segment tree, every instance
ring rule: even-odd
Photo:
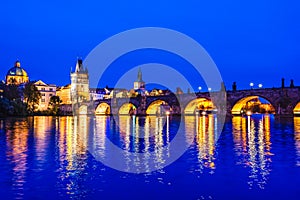
[[[14,84],[9,84],[11,85],[8,85],[4,87],[4,91],[3,94],[4,98],[6,98],[11,101],[18,100],[16,99],[21,99],[20,91],[19,90],[18,86]]]
[[[59,96],[52,96],[50,99],[49,103],[49,107],[48,109],[53,115],[57,115],[59,111],[59,107],[62,102],[63,101],[61,101]]]
[[[37,88],[34,84],[33,82],[30,82],[26,84],[24,90],[24,99],[26,104],[27,110],[29,113],[33,113],[35,109],[35,106],[38,104],[41,97],[41,93],[39,92]]]

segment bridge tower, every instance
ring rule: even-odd
[[[137,79],[134,83],[134,90],[136,90],[143,89],[141,90],[145,89],[145,83],[142,79],[142,75],[141,68],[139,68]]]
[[[73,114],[92,114],[93,112],[93,108],[90,96],[89,89],[89,77],[87,68],[84,68],[83,64],[81,59],[78,59],[76,63],[75,71],[70,73],[71,79],[71,96],[72,108]]]

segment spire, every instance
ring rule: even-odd
[[[137,82],[143,82],[142,77],[141,67],[140,69],[139,67],[138,75]]]
[[[79,72],[85,70],[83,69],[82,60],[80,59],[78,59],[76,65],[75,72]]]

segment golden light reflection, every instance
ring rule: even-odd
[[[31,117],[27,120],[8,120],[5,125],[6,133],[6,141],[7,147],[6,156],[9,161],[13,163],[13,169],[12,186],[18,191],[23,191],[24,186],[25,182],[27,167],[27,158],[29,130],[29,124],[32,119]],[[22,192],[18,192],[18,198],[22,198],[23,194]]]
[[[96,130],[95,128],[93,135],[94,133],[93,141],[92,146],[93,144],[93,149],[97,149],[97,154],[102,158],[106,157],[105,156],[106,144],[105,140],[106,138],[107,127],[110,116],[97,116],[95,117],[96,125]]]
[[[243,154],[247,154],[247,121],[245,117],[238,116],[234,116],[232,119],[233,135],[234,142],[236,150],[237,149],[239,149],[239,153],[240,152]]]
[[[169,139],[169,125],[170,121],[168,116],[163,117],[149,116],[144,117],[128,116],[124,116],[120,115],[117,119],[118,119],[118,123],[120,136],[121,148],[124,149],[123,155],[125,159],[126,165],[129,168],[135,166],[137,169],[142,168],[146,170],[144,171],[150,170],[150,162],[155,164],[157,168],[162,167],[165,162],[164,152],[162,148],[168,145]],[[168,147],[166,153],[168,157],[170,154]],[[136,153],[138,154],[131,154]],[[166,138],[166,140],[163,139]]]
[[[51,128],[53,127],[53,117],[39,116],[38,117],[34,117],[34,137],[36,149],[37,160],[41,161],[45,161],[45,156],[46,150],[48,143],[48,137],[51,132]]]
[[[256,185],[263,189],[266,184],[270,171],[268,166],[271,162],[271,157],[273,154],[271,153],[270,124],[270,115],[262,115],[261,119],[254,119],[249,116],[245,117],[241,117],[237,116],[233,117],[232,121],[233,131],[233,138],[235,146],[235,151],[237,155],[240,159],[237,164],[243,164],[251,168],[248,182],[250,189]]]
[[[89,126],[89,122],[90,118],[85,115],[81,115],[76,117],[61,117],[59,121],[59,132],[58,141],[60,157],[61,167],[64,167],[64,161],[67,160],[67,168],[66,166],[67,172],[71,170],[79,164],[75,161],[78,156],[86,154],[87,148],[88,136]]]
[[[204,167],[212,169],[215,169],[215,161],[214,163],[215,157],[214,158],[215,150],[215,131],[216,133],[215,119],[214,115],[210,115],[206,116],[185,116],[185,127],[187,143],[189,143],[194,137],[196,134],[196,140],[198,151],[198,160],[201,165],[200,168]]]
[[[295,141],[295,145],[297,154],[297,161],[296,165],[299,166],[300,166],[300,117],[294,117],[294,127],[295,137],[294,135],[295,139],[294,137]]]
[[[87,161],[86,163],[87,155],[87,147],[90,119],[87,115],[80,115],[75,117],[68,116],[60,117],[55,122],[58,127],[56,134],[56,143],[58,146],[59,166],[59,178],[57,184],[61,187],[66,188],[68,194],[73,191],[80,187],[80,182],[74,181],[65,181],[70,177],[74,176],[74,170],[79,174],[86,169]]]
[[[163,129],[164,123],[163,123],[165,118],[163,117],[156,117],[155,122],[155,132],[153,133],[154,137],[155,151],[157,167],[160,168],[164,164],[165,160],[163,158],[163,154],[162,147],[164,146],[163,139]]]

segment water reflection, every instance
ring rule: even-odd
[[[27,162],[28,152],[28,143],[29,129],[29,125],[30,121],[14,119],[15,120],[6,121],[5,125],[6,133],[6,143],[7,147],[6,154],[7,160],[13,164],[12,167],[13,172],[12,177],[12,186],[13,190],[17,191],[15,194],[17,199],[23,198],[24,192],[24,186],[26,183],[26,172],[28,168]]]
[[[271,152],[270,129],[270,115],[260,115],[262,116],[249,117],[251,116],[245,117],[236,116],[232,118],[233,132],[233,138],[235,147],[235,151],[238,157],[240,158],[237,164],[242,164],[250,168],[249,180],[248,183],[250,188],[257,186],[260,188],[264,188],[270,172],[270,166],[272,153]]]
[[[187,136],[187,143],[194,138],[196,138],[197,155],[200,171],[204,168],[215,169],[215,144],[217,136],[217,129],[216,122],[217,124],[216,117],[213,115],[210,115],[206,116],[185,116],[185,129]]]
[[[113,154],[108,144],[108,140],[124,150],[125,165],[129,168],[146,169],[150,172],[154,165],[158,168],[164,166],[167,159],[173,155],[168,146],[175,137],[179,122],[177,118],[150,116],[146,117],[120,116],[117,123],[111,116],[103,116],[89,117],[85,116],[71,117],[45,117],[11,118],[0,120],[0,138],[2,146],[0,183],[4,190],[9,190],[16,199],[31,197],[28,193],[32,192],[34,197],[35,190],[54,190],[58,197],[87,198],[91,189],[109,191],[118,184],[137,180],[141,183],[152,183],[155,179],[171,188],[177,182],[172,179],[182,178],[182,182],[189,181],[198,183],[195,187],[199,188],[208,185],[205,178],[211,178],[218,181],[208,183],[220,188],[229,175],[234,185],[238,185],[238,189],[245,188],[240,180],[244,178],[249,185],[245,186],[259,192],[267,185],[271,187],[286,176],[286,180],[300,167],[300,117],[294,118],[294,139],[283,134],[282,127],[278,128],[272,123],[273,115],[260,115],[248,117],[233,117],[224,133],[218,149],[214,148],[217,141],[217,121],[213,115],[206,116],[186,116],[183,123],[185,136],[184,141],[186,145],[192,144],[182,158],[184,162],[178,162],[164,169],[142,176],[121,173],[110,169],[94,159],[88,151],[91,144],[101,158],[110,158]],[[226,158],[234,156],[232,162],[220,163],[223,159],[216,159],[216,153],[223,154]],[[195,172],[202,172],[201,180],[194,177]],[[129,156],[132,152],[144,153],[138,156]],[[273,168],[272,180],[268,178]],[[295,168],[295,157],[298,168]],[[166,151],[162,151],[162,147],[166,147]],[[292,154],[295,147],[296,155]],[[215,173],[212,175],[204,172]],[[222,170],[228,170],[224,174]],[[290,188],[285,186],[285,190]]]
[[[114,119],[106,116],[97,116],[95,119],[95,130],[92,137],[94,142],[93,146],[93,150],[100,159],[106,159],[113,156],[111,147],[105,142],[106,137],[117,146],[123,150],[120,159],[120,163],[122,159],[126,162],[126,169],[124,170],[130,171],[134,166],[137,170],[142,169],[146,171],[150,171],[150,162],[155,165],[156,168],[160,168],[164,165],[166,157],[170,156],[168,149],[169,141],[170,143],[169,117],[161,117],[149,116],[145,117],[127,116],[120,116]],[[163,147],[166,147],[167,151],[163,152]]]
[[[171,157],[172,153],[169,148],[170,143],[177,133],[175,124],[179,125],[177,120],[172,119],[168,116],[163,117],[149,116],[144,117],[128,116],[120,116],[115,119],[105,116],[98,116],[94,119],[95,123],[95,128],[93,132],[92,141],[94,141],[88,145],[92,145],[92,149],[95,153],[97,157],[103,160],[114,156],[111,148],[107,143],[107,138],[119,148],[123,149],[123,151],[119,158],[125,162],[126,162],[126,170],[130,171],[131,168],[142,169],[148,171],[150,171],[149,165],[156,168],[162,168],[165,164],[167,159]],[[215,169],[215,147],[217,127],[217,122],[214,115],[209,115],[207,116],[188,116],[184,117],[185,123],[186,145],[191,144],[195,139],[196,143],[198,161],[200,164],[200,168],[204,168]]]
[[[294,129],[295,135],[294,137],[295,141],[295,145],[297,154],[297,158],[296,165],[299,166],[300,166],[300,117],[294,117]]]
[[[41,117],[34,117],[33,122],[33,129],[35,145],[36,156],[37,164],[37,169],[40,170],[43,168],[43,164],[45,164],[46,160],[45,158],[47,154],[47,149],[49,141],[49,137],[53,126],[53,118],[51,117],[39,116]]]
[[[75,195],[80,187],[82,191],[82,189],[80,181],[78,175],[83,173],[86,169],[87,161],[87,154],[88,132],[89,128],[90,118],[84,115],[76,117],[62,117],[58,122],[58,127],[59,132],[57,136],[57,143],[59,151],[59,162],[60,166],[59,169],[59,173],[57,185],[60,187],[65,189],[68,195]],[[80,196],[81,198],[84,196]]]

